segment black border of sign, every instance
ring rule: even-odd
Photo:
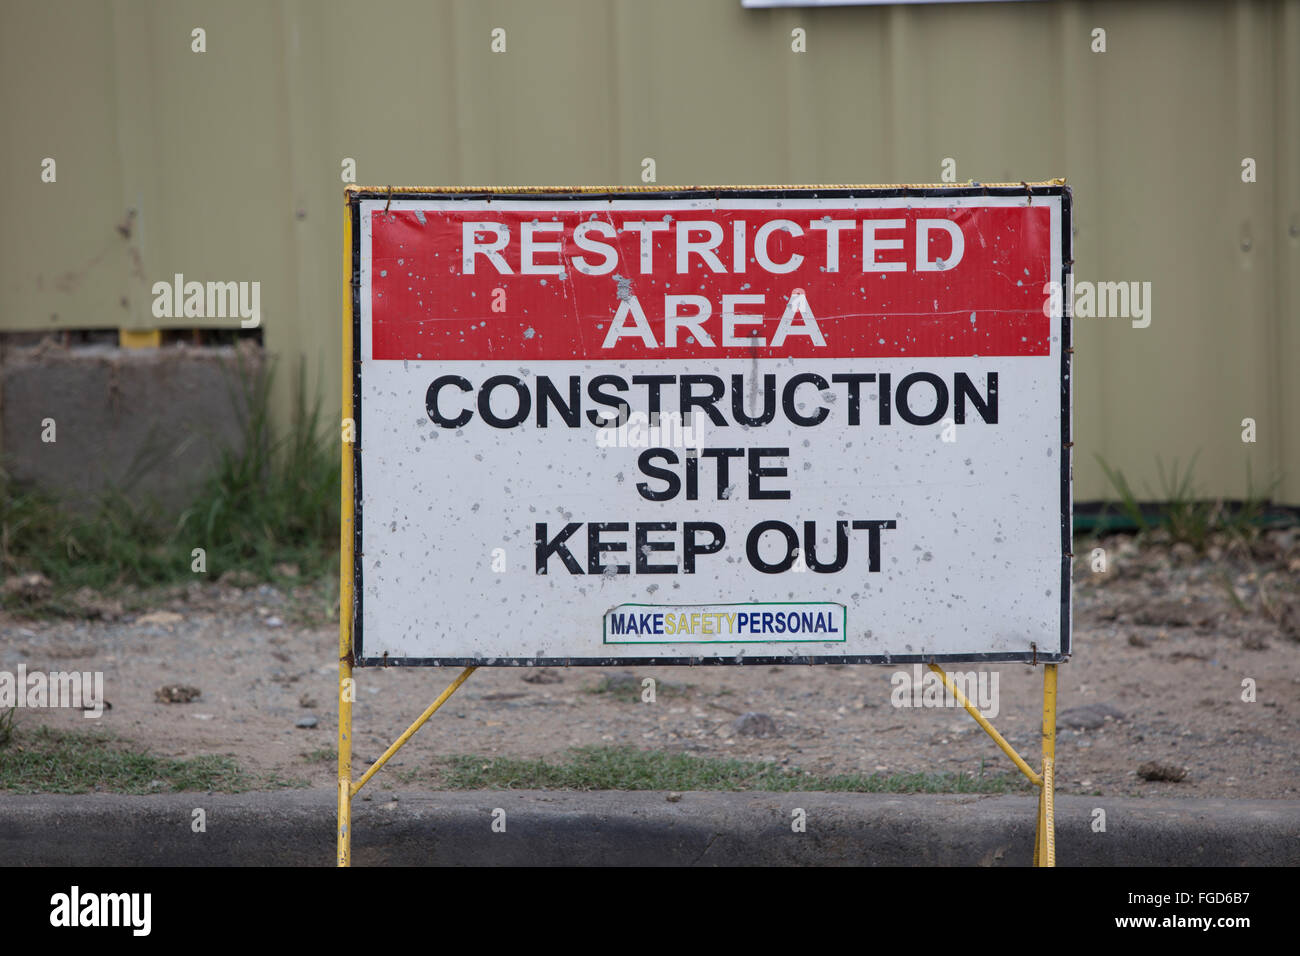
[[[997,662],[1060,663],[1071,656],[1072,514],[1072,365],[1071,303],[1063,301],[1072,267],[1072,194],[1069,185],[1052,183],[987,186],[777,187],[697,187],[576,189],[569,187],[472,188],[468,189],[348,188],[347,195],[352,223],[351,288],[352,316],[352,413],[355,425],[353,449],[354,559],[352,640],[355,666],[662,666],[830,664],[993,663]],[[1059,654],[1028,652],[958,654],[854,655],[670,658],[655,657],[515,658],[365,658],[363,651],[362,608],[362,442],[360,310],[360,205],[363,201],[384,200],[477,201],[507,198],[511,201],[584,201],[644,199],[669,200],[697,199],[703,197],[722,199],[745,198],[783,199],[804,198],[1015,197],[1059,197],[1061,201],[1061,282],[1063,308],[1061,354],[1061,650]]]

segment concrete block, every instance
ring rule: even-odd
[[[66,348],[48,345],[6,352],[0,372],[0,455],[10,476],[61,496],[69,506],[82,510],[92,509],[105,489],[118,488],[136,501],[155,503],[167,514],[182,509],[218,460],[221,447],[242,448],[247,386],[265,371],[261,348],[231,347],[127,349],[105,346]],[[54,420],[54,442],[44,441],[47,420]]]

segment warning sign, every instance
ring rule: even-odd
[[[355,553],[354,653],[359,664],[726,663],[1062,660],[1070,653],[1070,328],[1058,309],[1070,258],[1069,189],[1042,185],[1017,187],[433,192],[352,191]]]

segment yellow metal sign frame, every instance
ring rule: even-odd
[[[354,783],[352,776],[352,710],[356,697],[353,673],[354,549],[355,508],[353,451],[345,440],[342,450],[340,544],[340,588],[338,694],[337,866],[351,866],[352,800],[360,790],[417,731],[430,719],[477,668],[467,667]],[[1055,867],[1054,786],[1058,664],[1044,663],[1041,759],[1040,771],[1036,772],[991,724],[936,662],[929,662],[929,668],[938,675],[947,689],[1039,792],[1033,865]],[[353,384],[352,194],[375,189],[349,186],[345,192],[343,240],[342,422],[353,421]],[[675,190],[687,187],[562,187],[552,191],[623,191]],[[521,189],[490,188],[439,188],[438,192],[517,192]],[[1064,179],[1043,183],[998,184],[1027,186],[1063,185]],[[392,187],[390,191],[412,192],[412,187]],[[923,187],[969,186],[965,183]],[[544,192],[552,190],[541,187],[526,191]]]

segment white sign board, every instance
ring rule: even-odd
[[[1044,186],[637,191],[352,192],[356,546],[354,651],[358,664],[754,663],[1061,660],[1070,654],[1069,328],[1051,284],[1064,283],[1069,257],[1069,189]]]

